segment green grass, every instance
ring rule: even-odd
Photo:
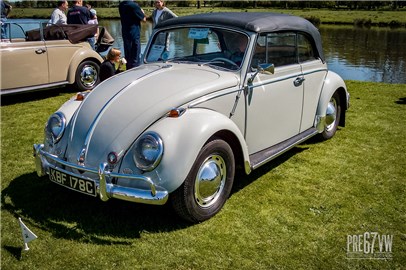
[[[198,13],[218,12],[222,11],[227,12],[269,12],[286,13],[290,14],[318,20],[323,24],[353,24],[356,22],[368,22],[372,25],[379,25],[386,26],[396,21],[395,25],[406,27],[406,11],[363,11],[339,10],[317,9],[268,9],[264,8],[258,9],[251,8],[247,9],[207,7],[203,7],[199,9],[191,7],[187,8],[173,7],[169,5],[169,7],[179,16],[183,16]],[[49,19],[53,9],[36,9],[30,8],[26,9],[18,8],[13,8],[11,15],[10,13],[11,18],[38,18]],[[119,19],[118,8],[98,8],[97,11],[99,22],[108,19]],[[153,8],[149,7],[143,7],[147,16],[151,15]]]
[[[1,108],[1,185],[2,189],[1,212],[1,269],[404,269],[406,262],[406,151],[406,85],[348,81],[347,85],[351,95],[351,107],[348,112],[347,126],[339,131],[333,139],[322,143],[310,141],[295,148],[245,177],[238,177],[232,195],[221,212],[213,218],[201,224],[191,225],[180,220],[169,206],[147,206],[112,200],[106,202],[69,191],[35,175],[31,145],[42,141],[44,123],[49,115],[71,96],[72,92],[51,90],[5,99]],[[393,235],[392,260],[351,260],[346,257],[347,235],[363,234],[365,231]],[[23,244],[17,216],[39,237],[30,243],[28,252],[20,250]]]

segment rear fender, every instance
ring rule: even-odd
[[[349,97],[345,83],[343,79],[337,74],[331,71],[329,71],[326,76],[320,96],[316,113],[316,117],[315,121],[317,127],[317,123],[326,116],[327,107],[330,100],[333,95],[336,91],[339,91],[341,101],[342,105],[342,121],[339,122],[343,124],[345,113],[348,107],[348,97]]]

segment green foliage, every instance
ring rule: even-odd
[[[251,6],[246,6],[246,2],[242,2],[237,6],[227,6],[225,5],[221,7],[205,5],[198,9],[193,4],[186,7],[172,6],[173,3],[167,2],[168,7],[179,16],[189,15],[199,13],[222,12],[273,12],[290,14],[306,18],[310,18],[316,25],[321,24],[354,24],[361,25],[392,26],[401,26],[406,27],[406,17],[404,11],[373,11],[351,10],[341,10],[343,9],[333,10],[308,8],[298,9],[289,8],[283,9],[279,9],[272,6],[268,7],[267,6],[255,8]],[[10,18],[38,18],[49,19],[53,9],[49,8],[16,8],[11,11]],[[97,8],[98,20],[109,19],[119,19],[118,7],[105,8],[101,7]],[[147,16],[152,14],[153,8],[147,3],[140,2]]]
[[[367,19],[361,18],[363,19],[355,19],[354,21],[354,25],[361,26],[371,26],[371,18]]]
[[[32,154],[32,144],[42,142],[44,125],[49,115],[74,94],[66,90],[52,90],[30,93],[9,98],[2,98],[1,115],[1,217],[2,269],[298,269],[403,269],[406,264],[406,169],[405,141],[406,105],[406,85],[348,81],[347,85],[351,95],[351,106],[348,112],[346,127],[339,130],[333,139],[320,143],[310,141],[298,146],[247,176],[237,177],[233,191],[223,210],[213,218],[201,224],[191,225],[180,220],[169,206],[148,206],[113,200],[106,202],[68,190],[36,176]],[[392,260],[356,260],[346,258],[347,235],[375,232],[393,235]],[[29,244],[29,252],[20,250],[23,244],[17,216],[39,237]]]

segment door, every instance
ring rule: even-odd
[[[11,32],[12,36],[9,42],[1,42],[1,90],[7,89],[27,87],[49,83],[48,68],[48,59],[46,47],[43,40],[33,41],[27,41],[19,37],[17,31],[13,31],[12,27]],[[16,37],[13,37],[15,32]]]
[[[300,131],[302,132],[314,126],[316,112],[325,77],[327,73],[327,65],[321,60],[313,43],[311,42],[309,37],[304,34],[299,33],[297,37],[298,51],[299,62],[301,65],[303,74],[305,79],[304,84],[304,93],[302,122]]]
[[[296,37],[295,33],[275,33],[260,37],[254,54],[253,67],[259,63],[271,63],[275,65],[275,70],[274,74],[270,75],[260,73],[255,77],[254,81],[250,84],[246,102],[247,106],[247,115],[246,138],[250,154],[252,154],[279,143],[298,134],[300,130],[302,112],[303,94],[303,77],[301,67],[297,61],[296,52]]]

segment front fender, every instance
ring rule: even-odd
[[[87,48],[80,48],[73,56],[71,62],[69,66],[67,79],[70,84],[73,84],[75,81],[76,70],[80,63],[86,60],[92,60],[96,62],[100,65],[103,61],[103,58],[96,52]]]
[[[204,145],[212,136],[220,131],[228,131],[234,134],[237,139],[243,154],[244,161],[248,161],[248,150],[243,136],[234,122],[222,114],[208,109],[195,108],[189,109],[181,116],[177,118],[164,118],[149,128],[148,131],[155,131],[161,136],[164,144],[164,155],[161,163],[154,172],[151,172],[151,177],[159,175],[160,179],[160,185],[170,192],[178,188],[186,178],[201,149]]]

